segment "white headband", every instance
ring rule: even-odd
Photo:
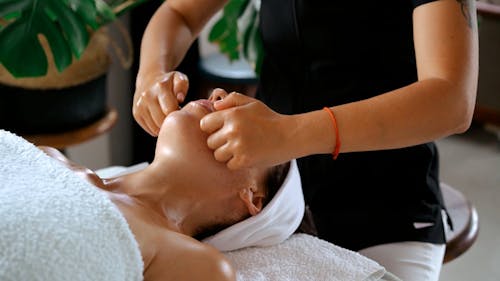
[[[295,232],[302,220],[304,213],[305,205],[303,196],[300,176],[296,161],[292,159],[288,173],[282,185],[273,198],[263,209],[260,213],[235,224],[203,240],[203,241],[221,251],[230,251],[253,246],[271,246],[282,242]]]

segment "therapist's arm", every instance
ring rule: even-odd
[[[359,151],[398,148],[423,143],[467,130],[471,122],[475,103],[478,75],[478,45],[475,6],[475,1],[469,0],[460,1],[452,0],[441,0],[416,7],[413,14],[414,30],[414,37],[418,75],[418,81],[406,87],[366,100],[332,108],[338,119],[342,143],[342,152]]]
[[[365,100],[337,106],[331,108],[336,116],[341,143],[340,152],[367,151],[400,148],[432,141],[452,134],[464,132],[470,125],[475,102],[478,74],[478,43],[474,1],[441,0],[422,5],[415,9],[413,14],[415,47],[419,81],[405,87]],[[208,141],[209,147],[213,149],[216,159],[227,163],[229,167],[234,169],[251,166],[272,165],[292,159],[314,154],[331,153],[334,149],[337,137],[334,132],[330,118],[325,111],[319,110],[302,114],[289,116],[277,114],[258,102],[242,96],[232,95],[216,105],[216,109],[229,109],[211,114],[202,119],[201,128],[211,134]],[[249,111],[259,112],[252,116]]]
[[[227,0],[205,0],[201,1],[191,0],[168,0],[163,3],[155,13],[148,24],[142,39],[140,55],[140,63],[136,83],[136,90],[134,95],[133,114],[137,122],[150,134],[156,136],[166,115],[173,111],[178,109],[178,103],[183,101],[187,93],[188,87],[188,79],[183,73],[173,72],[183,59],[187,51],[206,23],[217,11],[223,7]]]

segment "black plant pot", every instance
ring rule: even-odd
[[[106,111],[106,75],[102,75],[96,79],[77,86],[55,90],[35,90],[6,86],[0,84],[0,128],[5,129],[18,134],[33,134],[56,133],[78,128],[89,124],[102,117]]]

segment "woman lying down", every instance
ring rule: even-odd
[[[197,240],[215,233],[221,229],[259,213],[281,186],[288,169],[287,165],[264,169],[256,168],[233,171],[214,159],[206,144],[206,136],[199,128],[199,120],[214,109],[209,101],[201,100],[187,104],[184,108],[169,115],[163,124],[157,143],[154,161],[144,170],[117,178],[102,179],[89,170],[69,162],[60,152],[52,148],[40,147],[45,153],[18,137],[0,129],[0,280],[231,280],[236,280],[234,271],[224,256],[214,248]],[[267,243],[276,243],[284,240],[296,229],[302,218],[303,208],[300,203],[284,212],[281,226],[276,221]],[[300,188],[295,188],[296,196],[304,204]]]

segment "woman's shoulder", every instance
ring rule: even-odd
[[[211,280],[222,281],[235,280],[235,273],[230,263],[226,257],[216,249],[193,238],[171,230],[164,230],[157,244],[157,251],[155,256],[150,264],[146,269],[144,273],[145,280],[206,280],[209,275]]]
[[[70,160],[60,151],[55,148],[46,146],[38,146],[39,149],[49,156],[60,162],[62,165],[71,170],[80,177],[89,182],[93,185],[99,188],[104,189],[105,186],[102,180],[95,172],[88,168],[84,166],[78,164]]]
[[[111,201],[116,205],[126,220],[133,235],[136,240],[143,259],[144,267],[144,280],[206,280],[207,276],[210,276],[210,280],[234,280],[234,273],[230,264],[223,254],[214,248],[191,237],[173,230],[157,220],[154,215],[131,201],[126,194],[119,194],[110,192],[106,192]]]

